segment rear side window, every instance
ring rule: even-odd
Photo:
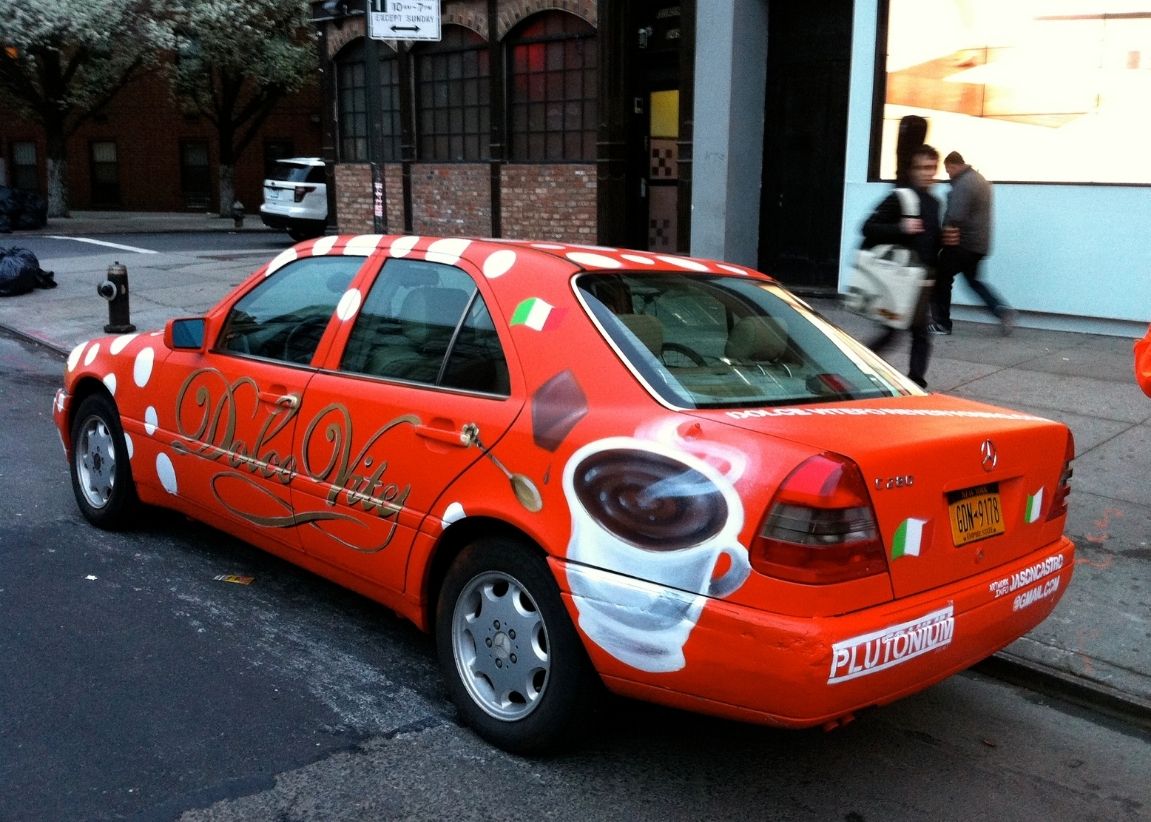
[[[369,293],[353,327],[341,363],[342,370],[374,376],[505,396],[509,390],[507,365],[492,318],[472,279],[464,271],[449,265],[412,260],[388,260]]]
[[[576,281],[583,302],[630,367],[652,391],[673,406],[684,408],[743,408],[889,396],[904,393],[904,388],[875,357],[798,304],[775,285],[746,278],[687,274],[588,274]]]

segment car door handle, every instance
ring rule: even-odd
[[[417,425],[414,432],[423,438],[460,447],[468,447],[471,441],[467,434],[462,430],[429,425]]]
[[[300,396],[297,394],[287,393],[283,386],[272,386],[272,390],[268,391],[260,391],[258,395],[261,401],[276,406],[283,406],[289,409],[294,409],[298,407],[300,403]]]

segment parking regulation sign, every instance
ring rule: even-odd
[[[369,36],[374,39],[399,40],[441,41],[441,12],[439,0],[368,0]]]

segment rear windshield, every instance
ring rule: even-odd
[[[290,163],[277,162],[273,167],[267,179],[284,182],[303,183],[325,183],[325,178],[324,166],[308,166]]]
[[[679,408],[720,408],[753,407],[893,396],[909,392],[907,383],[862,346],[818,316],[773,283],[743,277],[668,273],[587,273],[576,279],[577,290],[589,311],[628,364],[653,393]]]

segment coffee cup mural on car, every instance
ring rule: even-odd
[[[656,441],[614,436],[591,443],[576,451],[565,466],[563,484],[572,517],[568,576],[582,631],[615,658],[641,670],[656,672],[673,671],[684,667],[683,648],[708,597],[725,597],[741,586],[751,572],[746,549],[737,539],[744,522],[743,506],[731,482],[713,466],[686,451]],[[727,567],[717,578],[715,569],[726,555]]]

